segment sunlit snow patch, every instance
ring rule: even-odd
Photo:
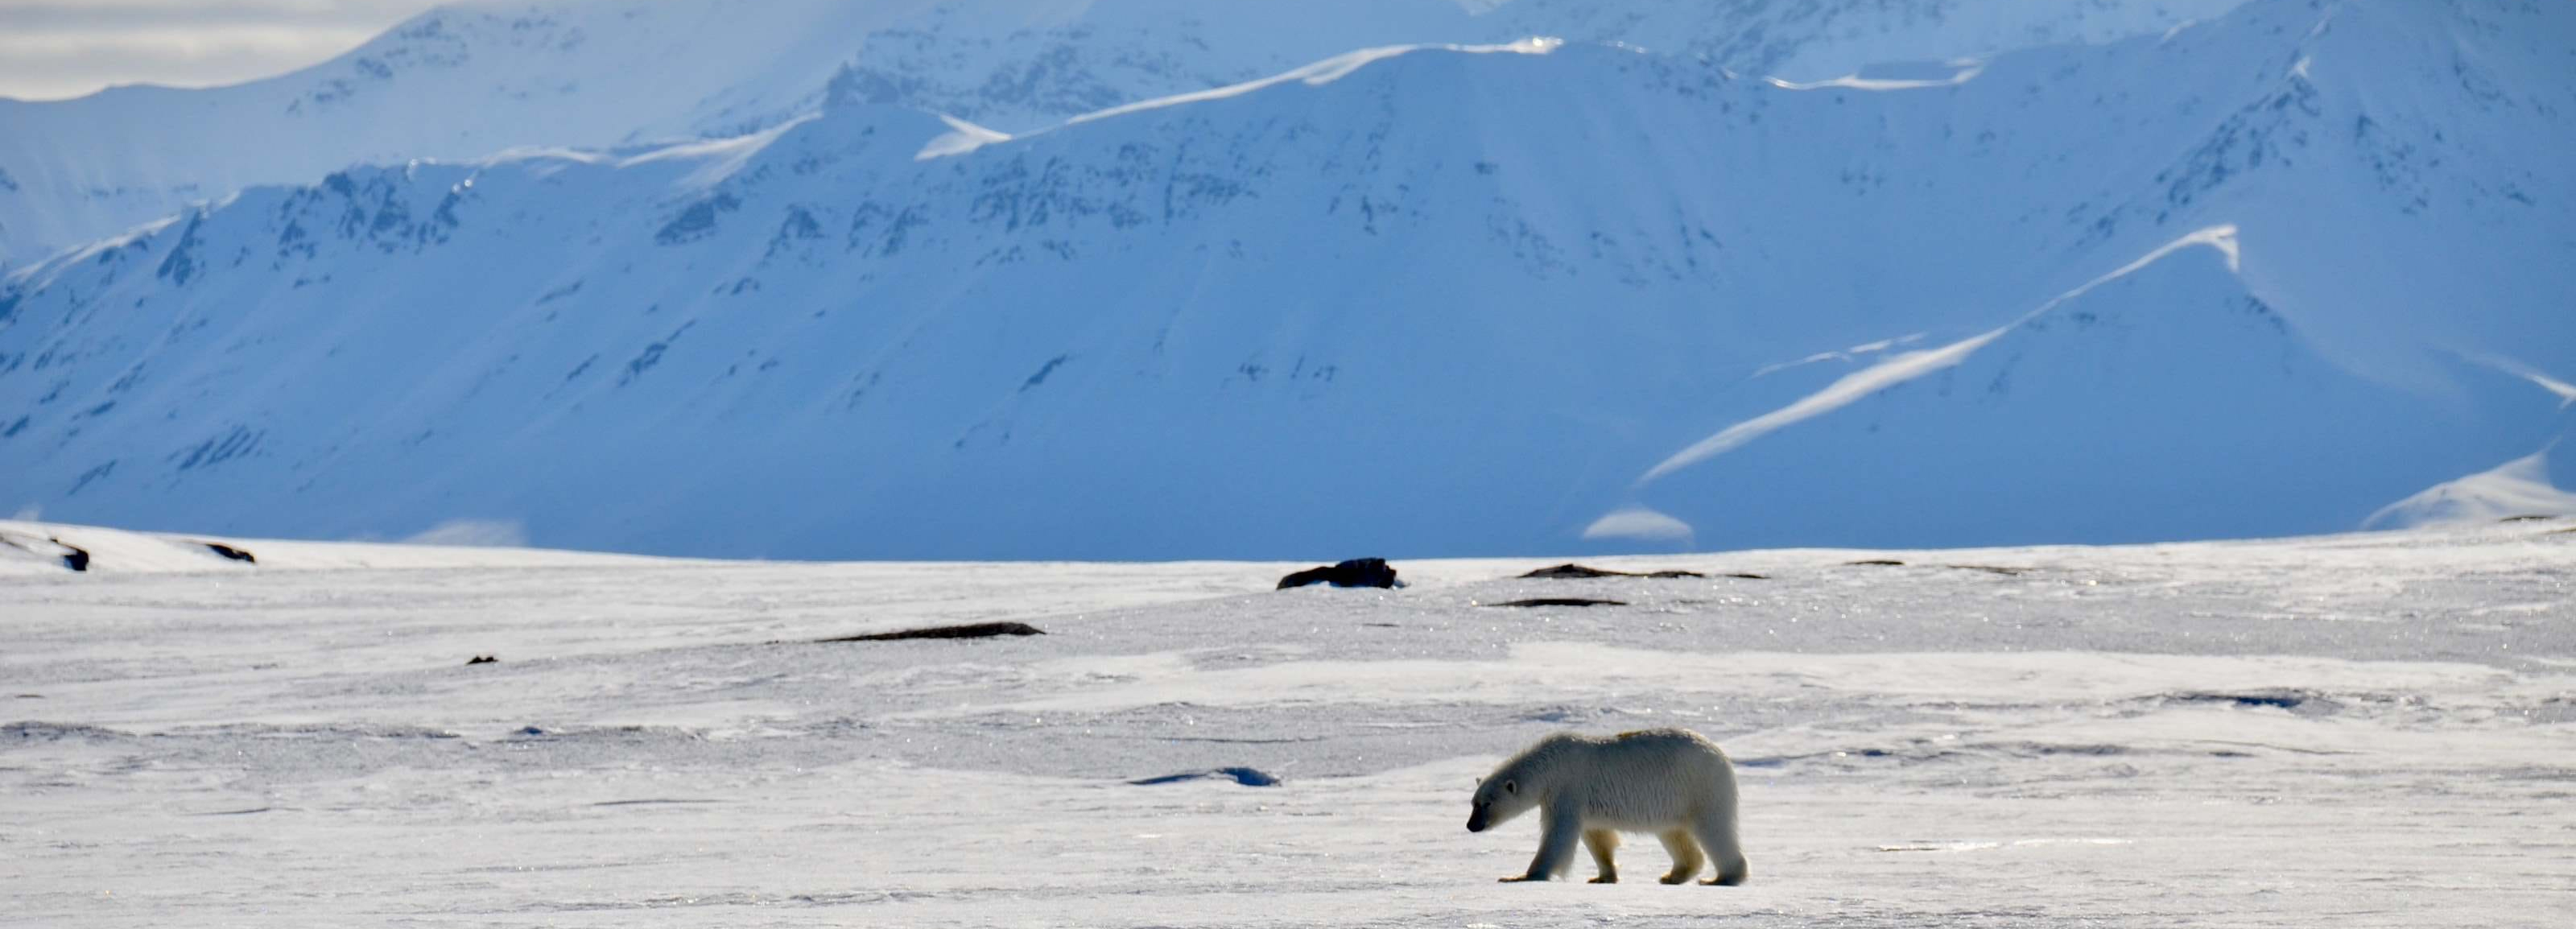
[[[2512,516],[2553,516],[2576,515],[2576,494],[2556,488],[2549,480],[2546,449],[2495,468],[2439,484],[2375,512],[2362,524],[2365,529],[2389,529],[2492,522]]]

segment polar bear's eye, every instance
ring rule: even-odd
[[[1516,780],[1507,780],[1503,785],[1504,792],[1516,795],[1517,791],[1516,784]]]

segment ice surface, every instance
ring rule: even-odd
[[[1709,579],[1517,579],[1546,560],[1402,562],[1407,590],[1269,589],[1283,564],[789,564],[674,561],[552,552],[226,540],[262,556],[256,569],[185,552],[186,539],[16,521],[0,532],[60,537],[102,553],[94,574],[0,558],[0,873],[14,920],[50,927],[219,924],[1072,926],[2013,925],[2553,926],[2576,898],[2576,523],[2561,519],[2371,535],[2141,547],[1879,552],[1794,550],[1595,560],[1606,568],[1703,570]],[[1743,888],[1497,884],[1535,849],[1534,824],[1473,836],[1462,828],[1473,778],[1534,737],[1563,727],[1598,733],[1682,724],[1719,740],[1738,760],[1754,881]],[[825,636],[984,620],[1032,622],[1045,637],[814,645]],[[1626,607],[1494,611],[1477,605],[1541,595],[1623,599]],[[1632,873],[1661,868],[1652,842],[1628,843]]]

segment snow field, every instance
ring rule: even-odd
[[[2576,886],[2576,815],[2565,801],[2576,772],[2576,536],[2562,519],[2470,529],[2235,543],[1929,552],[1773,551],[1609,560],[1611,567],[1767,574],[1767,578],[1512,580],[1547,560],[1396,562],[1414,585],[1401,590],[1262,590],[1289,566],[1270,564],[777,564],[247,541],[261,567],[81,574],[14,571],[0,587],[0,873],[21,918],[41,925],[1263,925],[1887,925],[2559,925]],[[1462,828],[1473,778],[1540,733],[1678,724],[1709,734],[1737,758],[1755,880],[1744,888],[1666,887],[1635,879],[1666,864],[1644,836],[1623,848],[1628,884],[1499,886],[1536,848],[1535,824],[1471,836]],[[1048,636],[977,641],[810,645],[822,636],[995,619],[1029,621]],[[17,523],[104,550],[149,551],[153,536]],[[1258,767],[1281,784],[1128,782],[1228,766]],[[1626,607],[1507,609],[1481,605],[1532,596],[1621,598]]]

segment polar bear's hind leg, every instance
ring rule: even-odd
[[[1618,843],[1618,835],[1614,830],[1592,829],[1584,832],[1584,842],[1596,863],[1599,874],[1588,883],[1605,884],[1617,883],[1617,876],[1613,855]]]
[[[1738,844],[1735,825],[1730,816],[1714,811],[1699,813],[1694,819],[1691,830],[1716,868],[1715,877],[1704,884],[1731,886],[1742,884],[1749,875],[1748,864]]]
[[[1688,830],[1676,828],[1663,833],[1659,837],[1674,863],[1670,872],[1659,879],[1661,883],[1669,885],[1683,883],[1696,877],[1705,864],[1705,860],[1698,845]]]

